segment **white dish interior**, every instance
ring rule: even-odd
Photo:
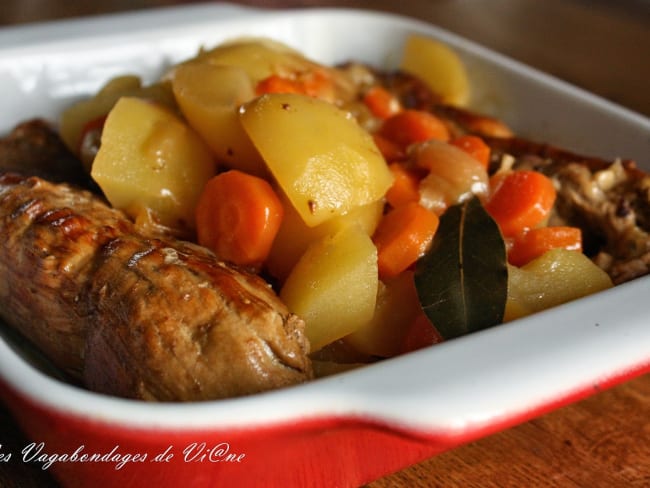
[[[650,364],[650,331],[646,298],[650,293],[650,276],[543,313],[384,362],[300,386],[244,398],[189,404],[154,404],[101,396],[58,381],[34,369],[8,341],[0,338],[0,376],[15,389],[44,405],[72,414],[140,427],[185,428],[227,428],[332,416],[358,417],[422,433],[457,431],[487,425],[510,418]],[[363,11],[320,9],[269,12],[225,4],[210,4],[0,30],[0,97],[3,109],[0,115],[0,133],[5,133],[20,121],[34,116],[55,119],[62,109],[78,98],[95,92],[109,77],[134,72],[151,81],[172,63],[193,56],[199,48],[244,35],[267,36],[288,43],[320,62],[334,63],[355,59],[386,67],[395,66],[407,33],[425,33],[451,44],[463,58],[473,82],[473,108],[499,116],[522,135],[584,153],[609,158],[623,157],[637,160],[642,165],[650,151],[650,122],[645,118],[433,26],[410,19]]]

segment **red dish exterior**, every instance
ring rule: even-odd
[[[30,452],[21,454],[23,462],[48,462],[52,456],[68,456],[68,461],[56,461],[48,468],[64,487],[120,488],[150,486],[159,488],[236,486],[241,487],[356,487],[453,448],[528,420],[650,371],[650,363],[640,368],[609,378],[606,382],[590,385],[569,395],[511,417],[496,420],[479,427],[458,431],[427,433],[412,432],[369,419],[350,417],[336,417],[302,420],[247,429],[142,429],[85,418],[47,408],[13,390],[7,383],[0,383],[0,393],[27,435],[34,443]],[[100,456],[98,461],[89,460],[92,454]]]

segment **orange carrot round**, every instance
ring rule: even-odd
[[[403,164],[397,163],[389,163],[389,169],[393,175],[393,183],[386,193],[386,201],[393,207],[397,207],[410,202],[418,202],[420,198],[419,185],[421,177],[416,171],[406,168]]]
[[[463,135],[455,138],[450,141],[451,144],[463,150],[479,161],[485,168],[488,168],[489,164],[491,150],[482,138],[474,135]]]
[[[391,210],[383,216],[373,236],[373,241],[377,247],[379,276],[383,279],[393,277],[407,269],[428,250],[439,224],[439,217],[414,201],[395,208]]]
[[[469,117],[464,122],[465,127],[470,131],[486,136],[493,137],[502,137],[506,138],[514,135],[512,131],[509,127],[499,120],[488,116],[475,116]]]
[[[401,110],[401,106],[399,100],[394,95],[384,88],[378,85],[375,85],[367,90],[363,97],[363,101],[373,115],[379,118],[384,119],[388,118]]]
[[[400,145],[374,132],[373,137],[375,144],[386,161],[390,162],[402,160],[406,159],[406,152],[404,148]]]
[[[532,229],[524,232],[513,239],[508,254],[508,260],[510,264],[517,266],[522,266],[552,249],[561,248],[578,251],[582,251],[582,234],[580,229],[576,227],[564,226],[551,226]]]
[[[443,338],[425,314],[422,311],[409,326],[403,339],[400,351],[402,353],[410,352],[443,342]]]
[[[305,94],[305,90],[301,83],[294,79],[284,77],[274,74],[258,82],[256,89],[256,94],[261,95],[269,93],[284,93]]]
[[[497,175],[490,181],[494,186],[491,194],[485,204],[486,211],[495,219],[505,237],[511,237],[521,233],[525,230],[536,227],[547,218],[554,204],[556,196],[556,191],[551,180],[541,173],[534,171],[519,170]]]
[[[299,76],[300,81],[304,89],[304,93],[309,96],[326,99],[334,101],[335,86],[331,74],[325,70],[316,68],[315,69],[302,73]]]
[[[422,142],[433,139],[444,141],[448,141],[450,137],[449,131],[446,125],[436,116],[428,112],[412,109],[406,109],[384,120],[379,130],[379,134],[388,139],[401,145],[406,147],[413,143]]]
[[[235,170],[231,170],[215,176],[208,181],[200,197],[196,210],[197,239],[199,244],[211,249],[222,259],[239,265],[256,267],[261,265],[268,255],[283,218],[283,208],[280,200],[269,183],[263,179]]]
[[[256,87],[256,92],[257,96],[269,93],[289,93],[300,94],[320,98],[332,98],[334,87],[330,76],[322,70],[315,69],[315,70],[297,74],[290,76],[282,76],[277,74],[273,74],[259,81]]]

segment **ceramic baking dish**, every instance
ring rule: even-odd
[[[506,428],[650,370],[649,278],[642,278],[607,291],[529,317],[370,366],[298,386],[249,397],[190,404],[154,404],[102,396],[60,381],[6,329],[0,338],[0,395],[34,444],[24,453],[13,453],[24,462],[44,462],[64,486],[76,487],[357,486],[454,447]],[[522,135],[606,158],[629,157],[643,165],[650,150],[650,122],[645,118],[440,29],[412,19],[365,11],[323,9],[265,11],[224,4],[205,5],[0,29],[0,132],[5,133],[19,121],[36,115],[54,120],[61,109],[77,98],[93,92],[110,77],[130,71],[151,80],[172,63],[191,56],[201,47],[243,35],[269,36],[288,43],[320,62],[331,63],[355,59],[386,67],[396,64],[406,34],[419,31],[453,45],[467,66],[473,87],[472,107],[501,117]]]

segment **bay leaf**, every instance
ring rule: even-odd
[[[441,216],[439,227],[430,249],[416,264],[415,282],[419,298],[424,311],[444,339],[450,339],[502,323],[507,295],[508,274],[505,243],[496,223],[484,209],[479,199],[475,197],[450,208]]]

